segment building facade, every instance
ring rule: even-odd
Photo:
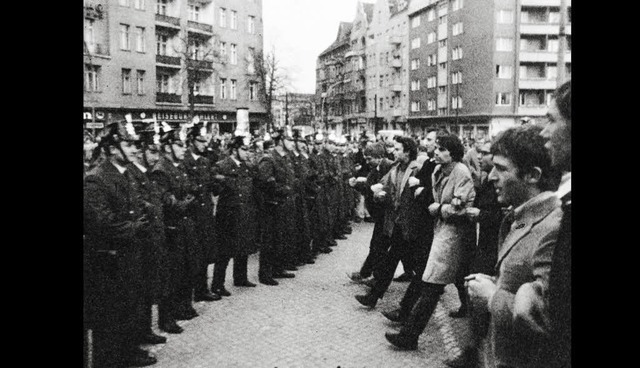
[[[314,118],[316,114],[315,94],[293,93],[287,93],[280,95],[274,96],[272,114],[275,125],[281,127],[288,125],[292,127],[305,127],[305,131],[309,130],[314,131],[316,128]]]
[[[236,124],[236,112],[238,108],[248,108],[251,127],[255,130],[264,123],[266,112],[258,97],[258,79],[254,72],[253,54],[262,50],[263,45],[262,0],[231,1],[193,0],[85,0],[84,65],[85,69],[84,90],[84,115],[86,127],[99,127],[103,124],[121,120],[129,113],[133,119],[154,119],[174,125],[190,122],[191,114],[207,123],[208,128],[215,127],[222,132],[233,132]]]

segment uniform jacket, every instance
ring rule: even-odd
[[[487,361],[514,367],[527,367],[540,366],[538,361],[543,344],[532,336],[515,332],[514,327],[514,315],[513,310],[515,295],[520,286],[537,279],[548,280],[549,271],[553,252],[557,239],[561,216],[558,198],[551,192],[543,192],[522,205],[511,214],[506,216],[500,230],[500,241],[497,265],[497,290],[491,299],[489,305],[491,316],[489,331],[489,348],[486,352]]]
[[[471,175],[468,168],[463,163],[454,163],[449,173],[444,172],[441,165],[436,166],[432,176],[434,202],[442,205],[440,214],[436,219],[434,229],[434,236],[426,268],[423,275],[423,281],[438,284],[447,284],[454,283],[463,262],[468,253],[466,247],[470,246],[470,236],[475,232],[475,227],[464,215],[457,212],[451,204],[452,199],[456,197],[461,199],[463,203],[462,208],[471,207],[475,198],[475,192]]]

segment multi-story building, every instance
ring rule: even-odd
[[[556,86],[560,20],[560,0],[413,0],[409,8],[409,38],[417,45],[409,50],[410,68],[409,77],[411,86],[409,119],[411,131],[419,133],[430,127],[444,127],[464,137],[494,135],[507,127],[542,117],[546,112],[552,93]],[[566,28],[567,44],[565,59],[568,80],[571,70],[571,28],[569,24]],[[572,1],[566,0],[569,7]]]
[[[211,127],[215,123],[221,132],[233,132],[236,125],[236,110],[248,108],[251,128],[256,129],[265,122],[266,112],[258,97],[258,84],[253,55],[263,49],[262,0],[231,1],[193,0],[85,0],[85,33],[84,40],[85,86],[84,101],[85,121],[107,123],[124,119],[125,114],[131,114],[133,119],[154,119],[175,125],[189,122],[192,102],[194,115]]]
[[[283,127],[286,125],[293,127],[305,127],[305,132],[309,130],[314,131],[316,127],[313,126],[316,113],[315,104],[315,94],[293,93],[280,94],[274,97],[272,111],[273,120],[276,126]]]

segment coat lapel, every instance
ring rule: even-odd
[[[413,161],[411,162],[410,162],[407,168],[404,173],[401,183],[400,189],[398,195],[397,194],[398,201],[400,197],[401,199],[402,193],[409,178],[417,167],[418,166],[417,162]]]

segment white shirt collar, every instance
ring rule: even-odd
[[[176,167],[178,167],[180,164],[181,163],[171,163]]]
[[[196,154],[192,152],[191,153],[191,154],[195,160],[198,160],[201,156]]]
[[[147,169],[148,168],[146,168],[142,165],[141,165],[137,162],[133,162],[135,166],[139,168],[143,173],[146,173]]]
[[[567,194],[571,192],[571,172],[565,173],[562,177],[558,190],[556,191],[556,195],[559,199],[563,197]]]
[[[232,156],[229,157],[235,162],[237,166],[240,166],[241,162],[234,157]]]
[[[121,174],[125,174],[124,173],[126,170],[126,168],[120,165],[115,162],[112,161],[112,163]]]

